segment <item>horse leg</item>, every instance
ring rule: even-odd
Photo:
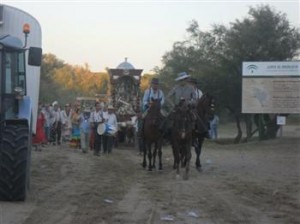
[[[143,168],[146,168],[147,164],[147,158],[146,160],[147,150],[145,142],[145,139],[142,140],[143,155],[143,163],[142,164]]]
[[[186,154],[185,163],[186,163],[185,168],[185,174],[183,178],[185,179],[183,180],[188,180],[189,178],[189,173],[191,156],[191,144],[188,144],[186,147],[186,152],[185,156]]]
[[[158,144],[158,149],[159,163],[159,170],[162,170],[162,144],[160,141]]]
[[[180,155],[178,146],[177,145],[175,149],[174,147],[174,169],[176,169],[176,173],[178,177],[180,173]]]
[[[148,165],[148,171],[152,171],[152,156],[151,147],[151,143],[147,143],[146,146],[147,147],[148,159],[149,164]]]
[[[176,166],[176,158],[175,147],[177,146],[172,145],[173,159],[174,157],[173,169],[174,169],[178,168]]]
[[[202,152],[202,146],[204,141],[204,137],[197,137],[195,140],[195,144],[194,144],[196,156],[196,170],[197,168],[200,172],[201,171],[201,167],[202,167],[200,160],[201,150]]]
[[[153,158],[153,163],[152,167],[154,170],[156,166],[155,163],[156,165],[156,160],[157,148],[157,144],[156,143],[154,144],[153,155],[152,153],[153,157],[152,160]]]
[[[184,168],[186,164],[186,148],[184,147],[186,147],[184,144],[180,146],[180,157],[181,167]]]

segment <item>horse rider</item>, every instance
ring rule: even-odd
[[[154,99],[160,99],[161,107],[164,103],[165,99],[163,91],[160,89],[159,88],[159,80],[158,78],[154,78],[151,80],[151,84],[150,88],[146,89],[144,93],[143,100],[143,112],[147,111],[151,103],[151,100]]]
[[[143,97],[142,108],[142,112],[143,112],[141,121],[139,127],[140,133],[144,132],[143,131],[143,123],[145,116],[146,116],[152,100],[160,99],[160,103],[161,107],[163,105],[165,101],[165,97],[163,92],[159,87],[159,80],[158,78],[154,78],[151,80],[151,84],[149,88],[145,90]],[[164,113],[162,110],[161,113]]]
[[[190,84],[189,79],[190,75],[189,75],[185,72],[180,72],[175,80],[177,83],[174,87],[167,95],[166,100],[166,102],[171,103],[171,105],[172,109],[180,103],[180,101],[185,100],[188,104],[192,104],[195,100],[196,98],[195,91],[192,85]]]
[[[203,94],[202,92],[198,87],[198,83],[197,79],[190,77],[188,80],[190,84],[191,84],[195,92],[195,98],[196,100],[200,99]]]
[[[189,81],[190,75],[189,76],[186,72],[182,72],[178,74],[176,79],[174,80],[178,83],[174,86],[174,88],[170,90],[166,97],[166,104],[170,107],[168,111],[170,111],[169,112],[164,120],[161,124],[160,130],[166,131],[166,129],[165,125],[167,121],[171,116],[174,112],[176,107],[178,106],[180,102],[184,101],[189,104],[191,105],[195,103],[196,99],[196,93],[193,87]]]

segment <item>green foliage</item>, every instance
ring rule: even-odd
[[[200,30],[197,21],[192,21],[190,25],[187,29],[189,36],[186,40],[174,43],[172,50],[163,56],[164,67],[158,73],[167,84],[169,89],[174,83],[174,78],[178,72],[185,71],[200,81],[200,89],[204,92],[209,92],[217,98],[218,113],[222,112],[226,109],[236,117],[238,128],[241,115],[241,103],[242,61],[278,61],[291,60],[296,56],[300,46],[300,35],[299,30],[290,26],[285,15],[272,9],[267,5],[262,5],[255,8],[250,7],[249,12],[247,17],[241,21],[237,20],[228,27],[220,25],[213,25],[211,31],[204,32]]]
[[[56,100],[58,100],[60,104],[69,103],[75,101],[76,97],[83,96],[89,97],[87,96],[95,97],[95,94],[104,93],[108,93],[109,89],[109,75],[103,72],[99,73],[92,73],[89,69],[88,65],[86,64],[83,66],[75,66],[67,64],[62,61],[52,54],[43,54],[43,60],[41,70],[40,92],[40,96],[39,98],[41,102],[51,103]]]

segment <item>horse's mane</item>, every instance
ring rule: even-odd
[[[161,105],[160,104],[160,99],[152,99],[152,100],[151,104],[149,108],[149,112],[148,114],[156,115],[160,114]]]

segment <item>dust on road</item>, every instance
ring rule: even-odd
[[[177,178],[172,168],[173,160],[170,147],[166,146],[163,150],[163,171],[156,171],[148,172],[141,167],[142,158],[132,147],[122,147],[114,150],[112,154],[95,157],[91,152],[84,154],[78,150],[66,147],[47,147],[42,152],[32,151],[31,188],[27,201],[18,203],[0,202],[0,224],[131,224],[152,224],[167,223],[182,224],[242,223],[287,224],[300,223],[300,217],[299,213],[300,201],[299,138],[290,138],[286,137],[262,142],[253,142],[237,145],[221,145],[209,140],[205,142],[202,159],[204,170],[200,173],[194,168],[195,157],[193,153],[191,165],[190,178],[186,181],[181,178]]]

